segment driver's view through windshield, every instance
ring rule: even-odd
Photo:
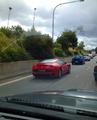
[[[52,119],[57,120],[63,119],[66,120],[97,120],[97,0],[0,0],[0,120],[12,119],[31,120],[43,119],[50,120]]]

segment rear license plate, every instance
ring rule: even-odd
[[[45,70],[37,70],[40,72],[45,72]]]

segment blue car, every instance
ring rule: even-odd
[[[73,65],[76,64],[85,64],[85,61],[84,56],[79,55],[75,55],[72,59],[72,63]]]

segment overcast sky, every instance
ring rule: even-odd
[[[97,47],[97,0],[86,0],[83,2],[77,2],[75,3],[62,5],[57,8],[55,12],[55,38],[59,36],[63,30],[76,30],[78,35],[79,41],[84,41],[85,44],[87,49],[89,49]],[[36,8],[35,27],[35,29],[43,33],[45,33],[51,35],[52,29],[51,30],[52,20],[52,13],[53,9],[57,4],[67,2],[73,0],[0,0],[0,26],[7,26],[8,20],[8,11],[10,6],[12,7],[9,24],[10,26],[15,25],[20,25],[26,30],[31,29],[33,24],[33,16],[34,8]]]

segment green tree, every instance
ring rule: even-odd
[[[63,32],[60,37],[57,38],[57,42],[61,44],[62,45],[62,49],[68,54],[69,51],[68,50],[69,47],[72,47],[73,49],[77,47],[77,41],[78,43],[77,37],[75,32],[69,31],[65,31],[67,32]]]
[[[0,62],[7,62],[21,60],[25,60],[30,59],[30,56],[29,55],[24,48],[20,47],[17,43],[15,39],[11,38],[8,38],[4,33],[0,32]]]
[[[62,49],[58,48],[54,48],[54,50],[53,50],[55,55],[58,57],[64,57],[64,53]]]
[[[78,48],[81,50],[83,50],[85,46],[83,41],[82,41],[78,44]]]
[[[53,46],[52,38],[47,34],[43,34],[45,35],[41,35],[41,38],[45,45],[46,45],[50,48],[54,47]]]
[[[54,46],[56,47],[54,48],[57,48],[62,49],[62,45],[61,44],[56,42]]]
[[[78,53],[83,55],[85,52],[84,48],[85,46],[83,41],[82,41],[78,44],[77,51]]]
[[[19,26],[13,26],[10,28],[2,27],[0,28],[0,32],[4,33],[8,38],[16,38],[17,39],[21,37],[24,32],[24,31],[21,26],[17,25]]]
[[[62,45],[61,44],[56,42],[54,46],[54,47],[53,51],[55,56],[60,57],[64,57],[64,53],[62,49]]]
[[[45,35],[40,35],[42,36],[38,35],[34,36],[36,35],[32,36],[29,36],[25,38],[24,42],[24,46],[28,53],[30,53],[33,58],[37,59],[41,59],[52,58],[53,57],[52,44],[52,40],[49,36]]]
[[[2,27],[0,28],[0,32],[2,32],[5,36],[9,38],[13,37],[13,34],[10,28]]]
[[[11,30],[16,38],[20,38],[24,31],[21,26],[17,25],[19,26],[12,26]]]

